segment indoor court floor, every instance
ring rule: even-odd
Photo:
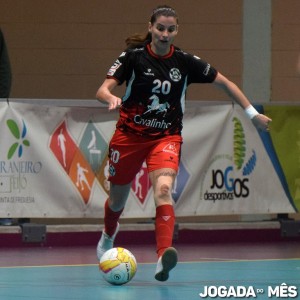
[[[54,299],[65,300],[71,299],[100,300],[170,300],[216,299],[228,298],[233,299],[277,299],[281,298],[295,299],[300,298],[300,253],[299,240],[294,241],[260,242],[242,242],[226,243],[222,242],[186,244],[175,245],[179,254],[179,262],[175,269],[171,271],[169,280],[165,282],[157,282],[154,278],[156,263],[155,248],[153,244],[141,245],[126,245],[127,249],[134,253],[138,263],[138,270],[132,281],[125,285],[119,286],[113,286],[104,281],[98,268],[94,246],[68,247],[36,247],[0,248],[0,300],[50,300]],[[206,290],[209,294],[205,297]]]

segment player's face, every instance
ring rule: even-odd
[[[168,54],[170,50],[170,46],[173,42],[177,34],[178,30],[178,26],[177,21],[175,17],[171,17],[159,16],[156,21],[156,22],[152,24],[150,22],[149,27],[149,31],[152,35],[152,40],[151,45],[152,51],[158,55],[162,56]]]

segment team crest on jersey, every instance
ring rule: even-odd
[[[179,69],[176,68],[172,68],[169,73],[169,75],[172,81],[176,82],[180,81],[181,77],[181,73],[180,73]]]

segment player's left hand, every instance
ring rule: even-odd
[[[272,121],[273,120],[263,114],[259,114],[253,118],[252,121],[252,122],[256,128],[263,131],[267,131],[267,133],[270,129],[269,125]]]

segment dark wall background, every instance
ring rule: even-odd
[[[82,0],[25,0],[0,0],[0,24],[7,42],[13,74],[12,98],[92,99],[94,99],[96,91],[103,80],[108,69],[125,47],[124,39],[134,32],[145,32],[153,8],[162,3],[158,1],[124,0],[120,1]],[[176,0],[163,2],[174,7],[178,13],[180,25],[176,45],[205,59],[240,86],[242,82],[243,50],[243,0],[188,0],[184,1]],[[271,101],[300,101],[299,77],[296,71],[296,63],[300,46],[300,0],[272,0],[272,65],[271,78],[272,86]],[[227,100],[226,96],[209,85],[196,85],[189,87],[188,100]],[[117,93],[122,94],[123,87]]]

